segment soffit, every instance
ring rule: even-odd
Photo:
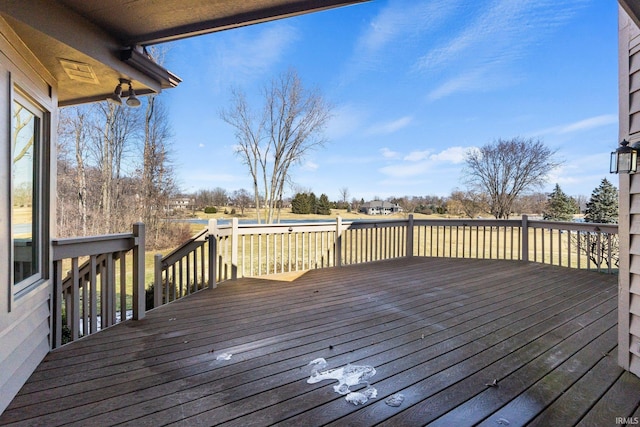
[[[95,24],[113,34],[117,34],[123,45],[146,45],[253,24],[346,5],[363,2],[368,0],[187,0],[183,1],[169,0],[58,0],[63,4]]]
[[[58,100],[60,106],[103,100],[113,92],[119,78],[131,79],[137,94],[155,93],[177,85],[181,80],[166,70],[155,74],[146,67],[141,68],[121,60],[122,51],[134,45],[145,45],[219,31],[360,2],[369,0],[185,0],[1,0],[0,14],[26,46],[58,82]]]

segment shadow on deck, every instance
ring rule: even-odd
[[[581,425],[596,426],[621,424],[619,417],[640,417],[640,380],[617,366],[617,277],[576,270],[514,261],[415,258],[312,271],[289,281],[246,278],[226,283],[149,312],[143,321],[129,321],[63,347],[50,353],[0,418],[0,424],[37,425],[246,425],[385,425],[392,426],[437,425]],[[370,380],[378,396],[357,407],[335,392],[331,380],[308,385],[309,362],[322,356],[331,369],[351,364],[374,366],[377,372]],[[397,392],[405,396],[401,406],[391,406],[384,402]],[[232,354],[230,360],[217,360],[224,353]]]

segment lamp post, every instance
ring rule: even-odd
[[[610,167],[610,173],[622,174],[629,174],[636,173],[638,160],[638,151],[640,148],[636,142],[632,146],[626,139],[621,142],[619,147],[615,151],[611,152]]]

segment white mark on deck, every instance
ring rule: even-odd
[[[326,360],[322,358],[318,358],[309,363],[312,368],[312,373],[306,383],[313,384],[325,380],[337,380],[338,384],[333,386],[335,392],[342,395],[346,395],[346,400],[355,405],[364,404],[371,398],[377,397],[377,390],[369,385],[369,380],[376,372],[374,367],[366,365],[354,365],[348,364],[343,367],[321,371],[319,371],[327,366]],[[349,388],[367,384],[367,388],[363,390],[353,391]]]
[[[230,360],[232,356],[232,354],[230,353],[221,353],[223,354],[219,354],[216,358],[216,360]]]
[[[308,366],[312,366],[312,376],[316,375],[319,370],[324,369],[327,365],[327,361],[323,358],[318,358],[311,361],[308,365]]]
[[[385,400],[385,402],[388,406],[397,407],[401,406],[405,398],[404,395],[400,393],[395,393],[397,394],[392,395]]]
[[[369,386],[362,391],[351,392],[346,395],[345,399],[349,402],[357,406],[357,405],[366,403],[369,399],[377,397],[377,391],[373,386]]]

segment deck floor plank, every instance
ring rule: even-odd
[[[602,354],[602,358],[561,396],[550,405],[528,424],[531,427],[540,427],[573,425],[580,421],[584,416],[605,393],[623,372],[617,363],[617,347],[608,353]]]
[[[487,389],[486,384],[491,383],[493,379],[502,379],[510,369],[516,369],[553,343],[548,341],[542,346],[536,340],[544,337],[551,332],[557,335],[558,329],[581,313],[589,315],[593,307],[599,305],[594,297],[591,304],[584,303],[573,306],[573,310],[564,311],[564,316],[557,315],[558,308],[552,306],[531,315],[522,317],[510,324],[506,324],[492,334],[480,338],[483,347],[480,352],[473,353],[467,349],[474,345],[479,338],[469,337],[468,344],[460,349],[459,354],[453,352],[446,355],[451,363],[443,365],[443,370],[429,376],[423,374],[418,382],[406,388],[398,383],[388,389],[397,390],[404,394],[406,409],[399,411],[379,401],[371,405],[371,414],[366,410],[358,411],[359,422],[374,419],[379,422],[390,416],[386,425],[413,425],[417,423],[432,420],[461,404],[478,393]],[[351,422],[351,417],[340,422]],[[609,304],[614,305],[613,297]],[[400,381],[406,381],[403,376]],[[557,341],[561,337],[554,337]]]
[[[501,288],[500,293],[504,295],[511,295],[512,298],[518,296],[509,291],[509,293],[505,292],[505,287],[504,284]],[[450,310],[445,311],[448,307],[445,306],[441,311],[448,316],[453,316],[455,313]],[[365,347],[371,342],[371,338],[361,343],[357,344],[359,346],[355,348],[360,347],[364,345]],[[170,405],[176,405],[175,400],[169,398],[164,400],[168,400]],[[198,402],[194,402],[189,404],[192,406],[196,406],[199,407],[203,406]],[[454,303],[454,307],[458,310],[462,310],[462,308],[456,303]],[[343,351],[344,351],[344,345],[340,345],[339,347],[335,347]],[[299,362],[300,363],[304,364],[308,363],[309,359]],[[154,402],[154,405],[158,405],[162,402],[158,400]],[[182,409],[182,413],[184,413],[188,411],[186,409],[183,405]],[[310,335],[309,339],[313,340],[317,339],[315,337]],[[375,315],[375,319],[378,319],[378,312],[376,312]],[[381,337],[377,336],[376,335],[376,340],[379,341]],[[299,366],[298,364],[295,369],[299,369],[300,364]],[[486,288],[483,292],[483,294],[487,292]],[[279,379],[271,379],[275,381],[281,380]],[[253,388],[249,388],[250,391]],[[167,411],[171,413],[171,410]],[[167,413],[166,416],[170,416]],[[404,336],[404,334],[400,337]],[[165,418],[163,417],[163,419],[167,419]],[[336,344],[335,341],[334,344]],[[411,312],[406,312],[409,313]],[[237,404],[236,407],[237,409]]]
[[[149,312],[143,321],[122,323],[50,353],[0,418],[0,425],[229,425],[390,425],[465,425],[480,421],[493,426],[505,419],[518,426],[532,420],[532,425],[572,425],[582,420],[583,425],[615,424],[615,417],[639,416],[640,380],[615,365],[616,277],[519,261],[413,258],[310,271],[297,277],[247,278],[225,283]],[[331,369],[351,363],[373,365],[377,372],[370,382],[378,391],[378,397],[356,407],[334,392],[330,380],[308,385],[310,360],[325,357]],[[398,392],[407,397],[400,407],[387,406],[383,400]],[[215,360],[223,351],[234,354],[229,361]],[[499,387],[485,386],[496,377]]]
[[[640,386],[640,379],[629,372],[623,372],[617,379],[605,394],[596,402],[594,406],[577,425],[585,427],[590,426],[629,424],[626,422],[618,422],[617,418],[629,418],[637,410],[640,403],[640,394],[638,390]],[[639,422],[632,422],[631,424],[636,424]]]

